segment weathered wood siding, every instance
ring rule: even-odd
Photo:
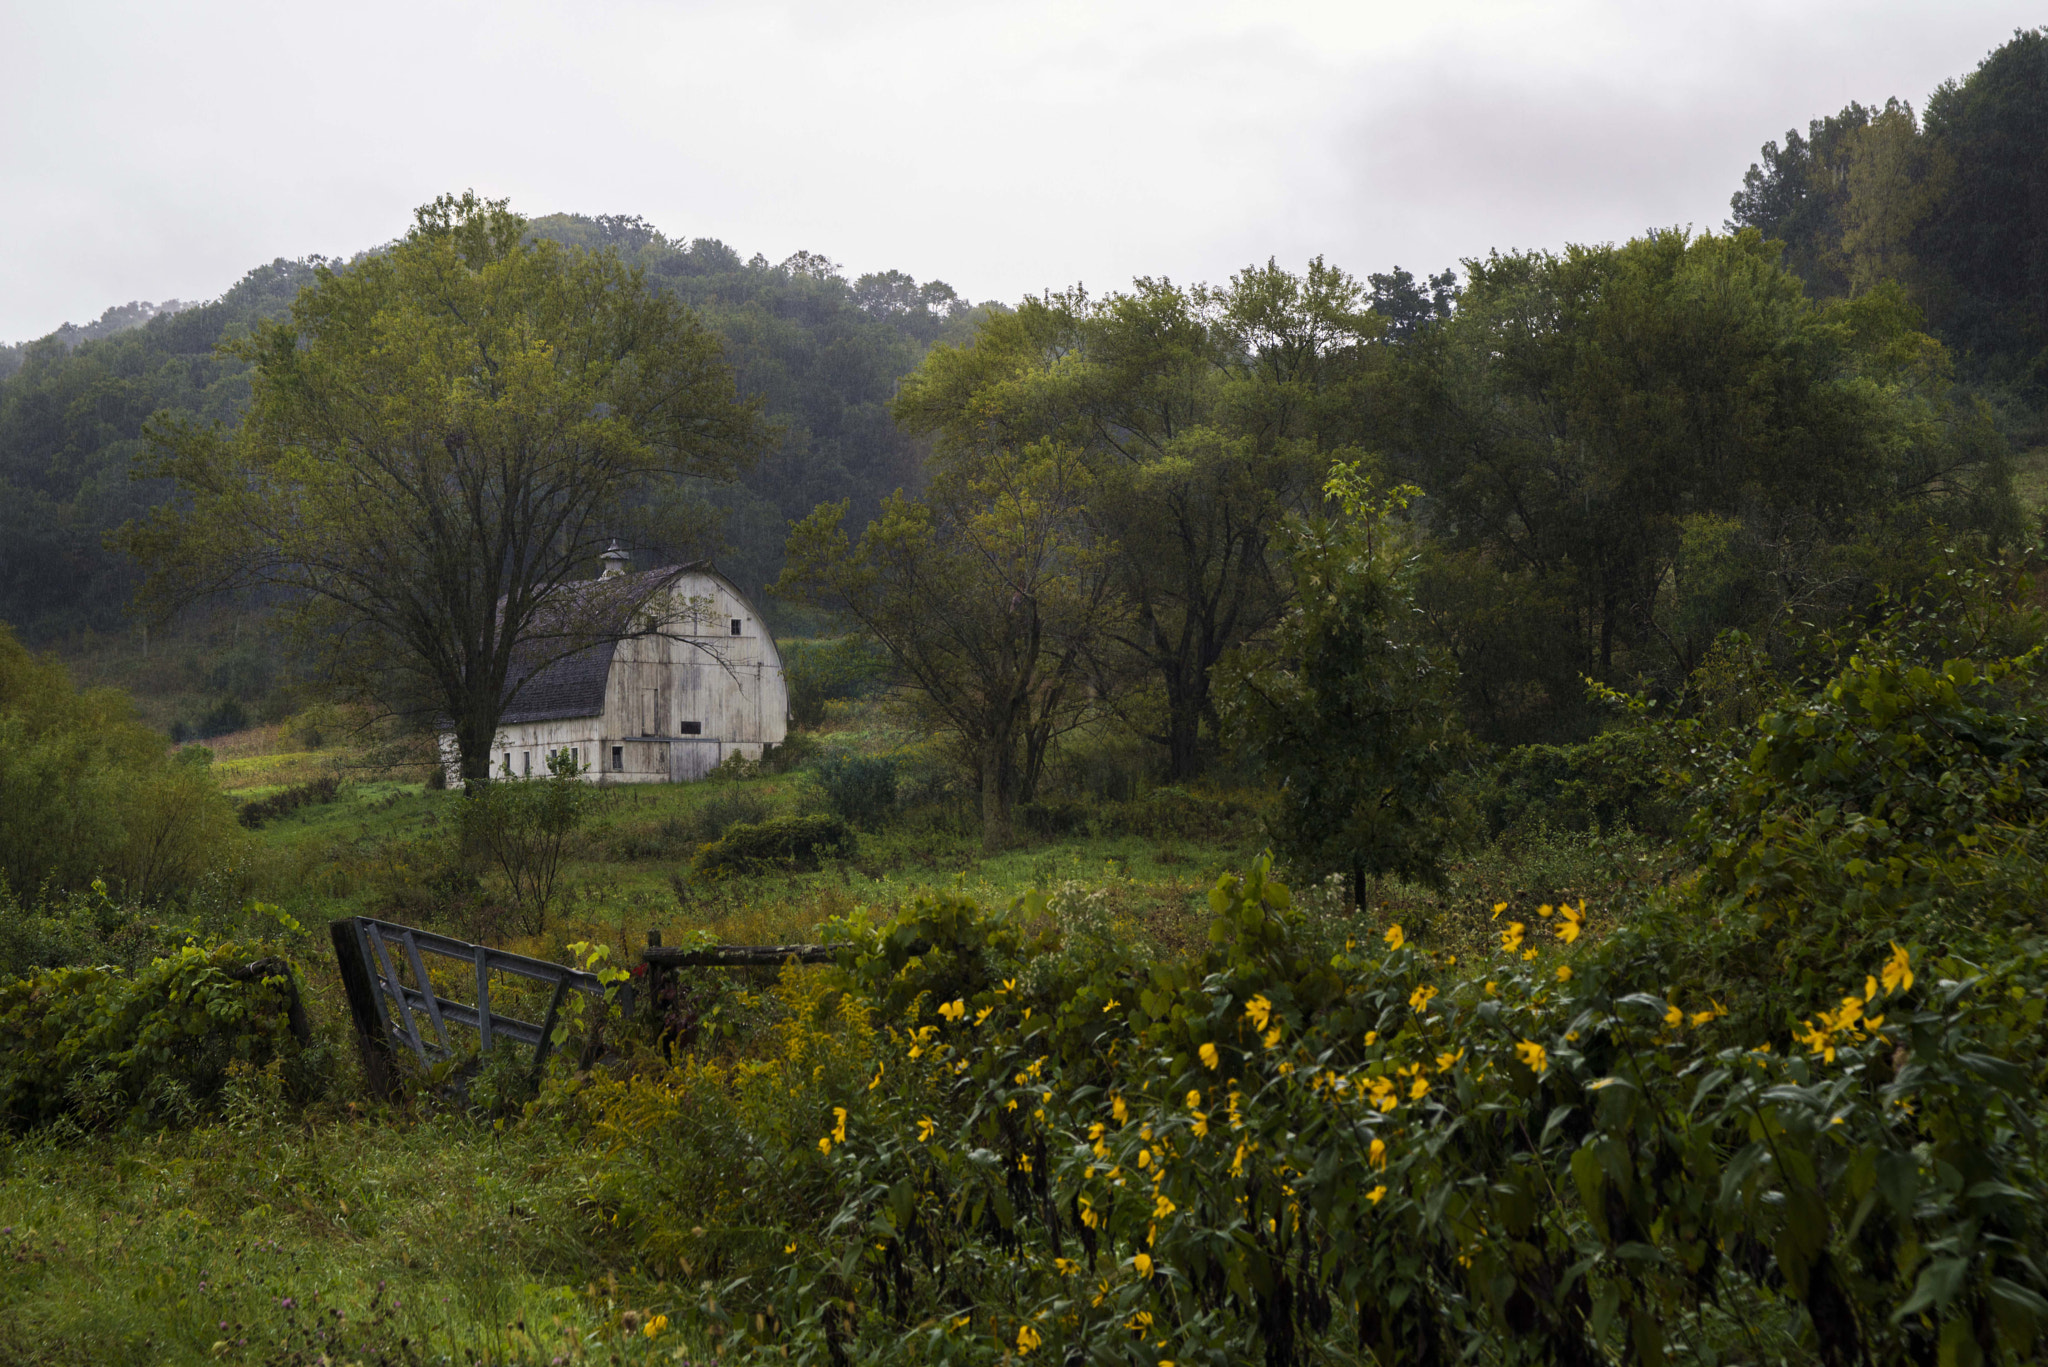
[[[622,782],[687,781],[701,776],[734,752],[758,759],[764,745],[781,742],[787,735],[788,699],[779,652],[751,606],[723,576],[701,571],[683,574],[671,587],[662,633],[620,641],[614,655],[601,722],[607,780]],[[624,769],[612,769],[611,747],[620,747]]]
[[[563,748],[575,749],[590,781],[605,783],[688,781],[702,777],[735,752],[758,760],[764,747],[787,738],[788,698],[779,651],[752,607],[730,582],[710,570],[681,574],[661,600],[650,600],[646,610],[662,619],[660,632],[619,641],[613,656],[600,716],[508,724],[501,728],[493,754],[493,772],[518,777],[546,775],[548,754]],[[460,782],[451,736],[442,736],[442,751],[451,783]]]

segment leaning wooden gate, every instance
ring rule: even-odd
[[[504,1039],[533,1049],[532,1075],[537,1083],[545,1067],[561,1007],[571,991],[585,992],[602,1009],[607,997],[607,986],[592,973],[368,917],[349,917],[329,924],[370,1087],[379,1097],[388,1096],[397,1080],[390,1064],[397,1049],[409,1049],[423,1066],[456,1054],[448,1029],[452,1025],[477,1031],[481,1051],[487,1052]],[[538,1025],[493,1011],[489,984],[495,972],[553,986],[545,1017]],[[475,1002],[470,1004],[437,995],[425,966],[426,954],[463,961],[475,974]],[[614,990],[623,1014],[631,1014],[633,987],[629,981]],[[593,1052],[600,1039],[594,1030],[586,1052]]]

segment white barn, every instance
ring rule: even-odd
[[[531,675],[507,679],[508,702],[492,754],[498,776],[545,775],[550,754],[572,750],[589,781],[604,783],[684,782],[703,778],[731,755],[760,759],[765,746],[782,742],[787,735],[788,701],[782,663],[772,637],[740,590],[706,561],[626,573],[627,555],[615,547],[604,556],[605,612],[626,604],[635,616],[635,631],[554,660]],[[452,733],[446,733],[440,743],[451,786],[460,782]]]

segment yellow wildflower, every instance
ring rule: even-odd
[[[1112,1096],[1112,1116],[1115,1122],[1120,1125],[1126,1124],[1128,1119],[1128,1107],[1121,1096]]]
[[[1147,1254],[1141,1252],[1134,1255],[1132,1261],[1132,1266],[1141,1276],[1148,1277],[1152,1276],[1153,1266],[1152,1258]]]
[[[1882,982],[1888,994],[1894,995],[1911,989],[1914,979],[1908,951],[1892,941],[1891,946],[1893,953],[1880,970]]]
[[[1402,928],[1398,923],[1390,927],[1384,934],[1384,939],[1390,950],[1400,950],[1405,944],[1405,935]]]
[[[652,1339],[660,1335],[668,1327],[669,1321],[667,1315],[657,1314],[647,1321],[643,1328],[643,1333],[647,1338]]]
[[[1102,1011],[1106,1013],[1118,1007],[1121,1003],[1117,999],[1111,998],[1102,1006]]]
[[[1271,1009],[1271,1002],[1262,995],[1255,995],[1245,1003],[1245,1015],[1251,1019],[1256,1030],[1263,1032],[1267,1027]]]
[[[1020,1355],[1027,1354],[1031,1352],[1041,1345],[1042,1340],[1038,1332],[1026,1323],[1019,1328],[1017,1338],[1017,1350]]]
[[[1219,1068],[1219,1057],[1215,1044],[1206,1041],[1198,1048],[1198,1054],[1203,1064],[1212,1070]]]
[[[1585,912],[1584,902],[1582,898],[1576,908],[1568,905],[1560,907],[1561,922],[1557,929],[1558,937],[1568,944],[1576,941],[1583,928]]]
[[[1163,1219],[1173,1214],[1176,1208],[1173,1202],[1163,1194],[1155,1194],[1154,1218]]]
[[[1526,927],[1522,922],[1511,922],[1508,928],[1501,933],[1501,946],[1503,951],[1511,953],[1518,951],[1521,946]]]
[[[1426,1012],[1433,997],[1438,994],[1435,986],[1423,985],[1417,987],[1409,999],[1409,1005],[1416,1014],[1420,1015]]]
[[[1372,1167],[1382,1170],[1386,1168],[1388,1160],[1386,1143],[1381,1139],[1375,1136],[1369,1147],[1369,1162]]]
[[[1495,904],[1492,910],[1492,914],[1491,919],[1497,920],[1500,916],[1507,908],[1509,904],[1505,901]]]
[[[1547,1051],[1541,1044],[1529,1040],[1515,1045],[1516,1054],[1527,1066],[1540,1075],[1546,1071],[1548,1066]]]
[[[938,1007],[939,1014],[946,1019],[957,1021],[964,1017],[966,1008],[963,1000],[957,999]]]
[[[988,1006],[980,1009],[976,1014],[974,1022],[976,1026],[983,1024],[993,1011],[993,1006]]]
[[[1556,971],[1556,975],[1557,979],[1560,983],[1569,982],[1573,975],[1573,969],[1568,965],[1560,965]]]
[[[935,1134],[936,1128],[935,1122],[929,1117],[921,1118],[918,1125],[918,1142],[929,1142]]]
[[[835,1141],[841,1143],[845,1143],[848,1112],[845,1107],[834,1107],[833,1112],[835,1120],[832,1136]]]
[[[1281,1041],[1281,1027],[1276,1024],[1262,1036],[1262,1044],[1267,1050],[1277,1047]]]

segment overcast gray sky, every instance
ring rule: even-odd
[[[2039,0],[1720,3],[1210,3],[749,3],[355,0],[347,5],[0,0],[0,341],[25,339],[131,299],[212,298],[252,266],[277,256],[350,253],[403,232],[414,204],[468,186],[529,212],[639,213],[674,237],[717,236],[744,254],[823,251],[851,273],[895,267],[987,299],[1080,282],[1102,289],[1144,274],[1211,280],[1268,255],[1294,268],[1316,253],[1359,274],[1400,264],[1421,273],[1491,249],[1624,239],[1654,224],[1717,227],[1760,143],[1854,100],[1915,102],[2043,14]]]

